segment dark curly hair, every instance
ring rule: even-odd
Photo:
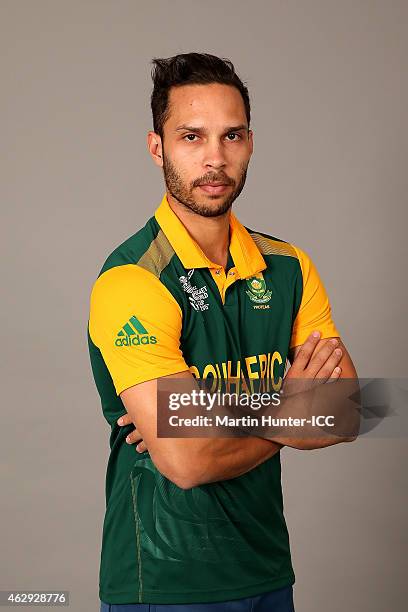
[[[154,85],[151,97],[151,106],[153,118],[153,129],[163,139],[163,126],[169,116],[170,110],[168,105],[169,91],[171,87],[192,84],[204,84],[217,83],[235,86],[241,94],[244,103],[248,127],[250,123],[250,102],[247,88],[235,72],[234,65],[230,60],[205,53],[190,52],[192,53],[179,54],[168,58],[156,58],[152,59],[153,66],[151,74]]]

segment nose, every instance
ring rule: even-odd
[[[216,139],[209,139],[205,146],[204,151],[204,155],[203,164],[207,167],[218,169],[223,167],[226,165],[225,152],[223,145],[219,140],[215,138]]]

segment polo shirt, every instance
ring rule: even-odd
[[[91,365],[104,416],[111,428],[105,491],[106,507],[103,528],[99,580],[99,599],[112,604],[132,603],[173,604],[224,601],[252,596],[293,584],[295,579],[283,506],[280,452],[241,476],[182,490],[157,470],[147,451],[140,454],[124,440],[134,426],[118,427],[116,420],[127,411],[120,397],[122,391],[141,382],[189,369],[196,378],[209,381],[215,390],[222,380],[267,381],[273,390],[279,390],[284,376],[289,348],[302,344],[314,329],[320,329],[322,338],[340,335],[333,321],[328,297],[311,257],[294,244],[242,225],[232,211],[230,215],[228,261],[226,269],[208,259],[170,206],[165,193],[154,214],[142,228],[113,250],[104,263],[91,290],[87,334]]]

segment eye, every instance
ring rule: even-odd
[[[242,139],[242,135],[238,133],[231,132],[227,134],[227,136],[231,143]],[[194,138],[197,138],[197,135],[192,133],[188,134],[186,134],[182,139],[184,140],[189,139],[186,141],[191,142],[195,142]],[[233,140],[229,138],[231,136],[236,136],[235,140]]]
[[[238,136],[238,140],[239,140],[243,137],[238,133],[234,133],[232,132],[227,135],[229,136],[233,135]],[[233,140],[232,142],[234,142]]]
[[[196,136],[195,134],[188,134],[184,136],[183,139],[183,140],[191,136],[193,137],[197,137]],[[188,142],[195,142],[192,140],[188,140]]]

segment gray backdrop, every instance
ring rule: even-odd
[[[98,610],[98,570],[104,503],[104,479],[110,439],[90,370],[86,341],[89,291],[105,258],[117,245],[140,228],[159,204],[165,189],[161,173],[148,156],[145,137],[152,124],[149,104],[151,58],[201,50],[231,59],[251,93],[255,145],[245,189],[233,207],[240,221],[298,245],[312,256],[325,283],[336,323],[362,377],[406,377],[407,250],[406,243],[407,208],[408,2],[367,0],[260,2],[177,0],[168,1],[0,0],[1,131],[0,149],[3,267],[2,295],[3,397],[1,437],[1,589],[70,589],[72,611]],[[282,453],[285,506],[296,576],[295,601],[297,612],[403,612],[406,608],[406,521],[407,493],[405,479],[406,439],[369,438],[308,453],[285,448]]]

